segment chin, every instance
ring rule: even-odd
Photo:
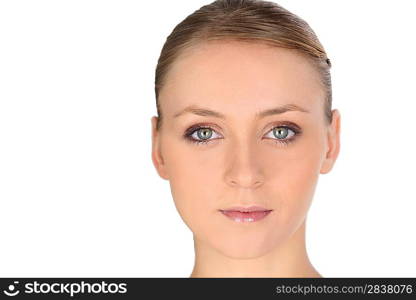
[[[211,244],[217,251],[230,258],[235,259],[251,259],[263,256],[272,250],[277,244],[268,239],[259,237],[254,237],[250,239],[248,236],[243,237],[235,236],[231,237],[229,236],[223,237],[217,237]]]

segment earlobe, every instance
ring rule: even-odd
[[[328,147],[320,172],[321,174],[325,174],[330,172],[334,165],[339,154],[340,150],[340,135],[341,117],[339,112],[336,108],[332,112],[332,122],[328,131]]]
[[[151,119],[152,134],[152,151],[151,155],[153,164],[155,167],[160,177],[164,179],[168,180],[168,177],[166,173],[164,162],[163,158],[161,154],[159,135],[159,133],[156,127],[157,122],[158,118],[154,115]]]

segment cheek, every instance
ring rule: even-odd
[[[271,181],[270,184],[278,210],[280,210],[281,216],[283,222],[290,222],[289,218],[296,219],[305,215],[309,207],[313,197],[319,176],[319,172],[321,164],[322,151],[321,143],[314,140],[310,142],[305,139],[300,146],[290,149],[282,151],[282,155],[271,161],[268,171],[272,173],[267,174]]]
[[[318,178],[317,170],[319,170],[316,163],[303,158],[292,165],[288,165],[288,170],[276,178],[276,184],[275,184],[277,199],[277,208],[279,216],[279,224],[286,224],[291,227],[297,227],[304,219],[311,204],[315,190]]]
[[[195,146],[176,142],[166,143],[168,151],[165,151],[164,156],[170,183],[172,196],[176,207],[183,220],[188,226],[192,223],[192,227],[196,226],[202,218],[218,209],[216,199],[215,187],[218,186],[218,173],[220,170],[220,166],[215,164],[217,161],[210,150],[204,152],[204,146]]]

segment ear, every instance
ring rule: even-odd
[[[160,141],[160,133],[156,128],[158,117],[154,116],[151,118],[152,136],[152,155],[151,153],[153,163],[160,177],[167,180],[168,178],[165,165],[164,162],[161,152]]]
[[[332,112],[332,122],[330,125],[327,136],[328,142],[328,146],[327,150],[326,155],[322,164],[320,172],[321,174],[325,174],[329,172],[333,167],[338,156],[340,149],[340,129],[341,117],[339,111],[335,108]]]

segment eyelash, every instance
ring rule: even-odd
[[[216,139],[214,139],[198,140],[193,138],[192,135],[196,132],[201,129],[211,129],[212,131],[216,131],[214,128],[208,125],[199,124],[197,125],[192,126],[185,131],[184,138],[188,141],[194,144],[201,145],[205,145]],[[280,125],[275,126],[270,130],[268,132],[272,131],[276,128],[285,128],[290,130],[294,132],[294,134],[291,138],[287,139],[278,139],[276,138],[272,139],[275,143],[280,144],[284,146],[288,146],[291,143],[301,134],[301,131],[296,124],[291,126],[283,124],[278,124]]]

